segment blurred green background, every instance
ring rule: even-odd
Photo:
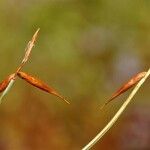
[[[18,79],[0,107],[0,150],[70,150],[76,150],[80,149],[88,143],[106,124],[116,112],[130,92],[129,90],[125,95],[121,96],[115,101],[110,104],[101,112],[99,108],[121,84],[128,80],[131,76],[141,71],[145,71],[149,68],[150,52],[150,1],[146,0],[84,0],[4,0],[0,0],[0,80],[2,80],[8,75],[14,71],[22,59],[26,45],[38,27],[41,28],[39,36],[29,61],[23,69],[24,71],[36,76],[55,88],[71,102],[71,105],[67,105],[56,97],[43,92],[27,84],[23,81]],[[99,143],[95,145],[93,149],[118,150],[143,150],[150,149],[150,123],[149,80],[147,80],[125,112],[116,124]]]

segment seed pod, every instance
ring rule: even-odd
[[[8,85],[10,81],[10,80],[14,78],[15,74],[12,74],[10,75],[4,80],[0,83],[0,92],[3,92],[6,88]]]
[[[17,75],[21,78],[23,79],[30,84],[42,90],[58,97],[65,101],[66,103],[71,104],[63,97],[55,90],[51,87],[50,87],[42,81],[30,75],[25,73],[26,72],[18,72]]]
[[[139,73],[133,77],[126,83],[117,90],[110,98],[111,99],[107,99],[109,100],[105,102],[104,105],[102,105],[101,109],[105,106],[111,101],[126,91],[132,87],[136,84],[145,76],[146,72],[141,72]]]

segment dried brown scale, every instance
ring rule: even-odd
[[[101,109],[114,99],[129,89],[139,82],[146,74],[146,72],[141,72],[139,73],[133,77],[126,83],[122,86],[114,93],[110,99],[107,99],[109,100],[105,102],[104,105],[102,105]]]
[[[28,60],[32,49],[33,48],[38,35],[38,33],[40,29],[38,29],[33,36],[31,40],[32,41],[29,41],[25,50],[25,54],[23,59],[19,67],[17,68],[16,73],[16,75],[18,71],[19,72]]]
[[[25,73],[26,72],[18,72],[17,75],[21,78],[28,82],[30,84],[42,90],[58,97],[65,101],[65,102],[69,104],[70,103],[57,92],[57,91],[50,87],[42,81],[30,75]]]
[[[0,83],[0,92],[3,92],[6,88],[11,80],[12,79],[15,77],[15,74],[12,74],[10,75],[4,80]]]

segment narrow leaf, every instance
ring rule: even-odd
[[[12,74],[10,75],[0,83],[0,92],[2,92],[6,89],[8,85],[12,78],[13,79],[15,75],[16,74]]]
[[[147,72],[141,72],[139,73],[133,77],[127,82],[116,91],[102,106],[101,108],[102,110],[104,106],[105,106],[114,99],[120,95],[125,92],[136,84],[145,76]]]
[[[25,50],[25,55],[21,63],[16,72],[16,73],[19,72],[26,62],[27,62],[31,52],[32,48],[33,48],[38,35],[38,33],[40,29],[38,29],[33,36],[31,40],[32,41],[29,41]]]
[[[18,72],[17,75],[21,78],[28,82],[30,84],[42,90],[58,97],[65,101],[66,103],[70,104],[68,101],[55,90],[51,87],[50,87],[42,81],[24,72]]]

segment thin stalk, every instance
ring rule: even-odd
[[[5,89],[0,97],[0,105],[2,102],[3,97],[8,93],[8,92],[11,88],[14,83],[15,80],[13,79],[11,79],[6,89]]]
[[[129,96],[117,112],[107,125],[97,134],[95,138],[94,138],[83,148],[81,149],[84,150],[88,150],[94,146],[107,132],[115,123],[118,119],[122,113],[123,113],[127,106],[131,101],[139,89],[150,75],[150,67],[146,74],[138,83]]]

